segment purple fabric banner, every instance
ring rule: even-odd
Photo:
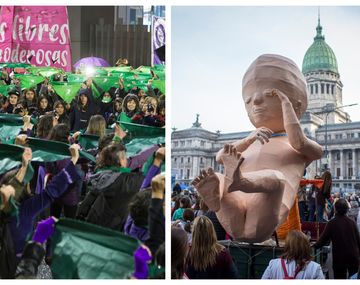
[[[160,17],[153,16],[152,21],[152,31],[151,35],[152,39],[152,65],[159,64],[163,64],[166,62],[161,61],[158,56],[155,52],[155,50],[165,45],[166,40],[165,25],[165,19]]]
[[[64,69],[66,71],[71,71],[72,64],[71,60],[70,37],[67,10],[66,6],[1,6],[0,19],[0,62],[10,62],[29,63],[38,66],[51,66]]]

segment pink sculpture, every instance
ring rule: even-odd
[[[224,165],[225,174],[215,173],[211,168],[204,170],[192,182],[210,209],[215,211],[220,222],[226,231],[237,240],[248,242],[262,242],[269,238],[280,224],[285,221],[294,202],[299,184],[305,169],[313,160],[319,159],[322,155],[322,147],[305,136],[298,120],[307,108],[307,89],[305,80],[299,69],[293,61],[280,55],[265,54],[259,57],[250,66],[243,77],[242,88],[243,98],[250,121],[257,128],[248,137],[225,146],[218,153],[216,158],[218,162]]]

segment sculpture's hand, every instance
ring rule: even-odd
[[[250,133],[250,135],[246,138],[247,140],[249,145],[253,143],[257,140],[260,141],[261,144],[265,144],[265,143],[269,142],[269,139],[273,133],[273,131],[265,127],[261,127]]]
[[[277,89],[269,89],[264,92],[268,92],[272,94],[272,96],[277,96],[281,102],[284,109],[284,103],[290,103],[296,114],[298,118],[299,117],[301,106],[301,102],[299,99],[295,104],[295,105],[292,103],[291,102],[287,96],[281,91]]]

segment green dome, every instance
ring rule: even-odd
[[[322,70],[325,71],[329,71],[333,72],[338,73],[337,61],[334,53],[330,46],[325,42],[325,38],[322,34],[322,28],[320,24],[320,19],[318,25],[316,29],[318,33],[314,39],[314,43],[310,46],[305,55],[303,60],[302,69],[302,73],[304,74],[309,72]]]

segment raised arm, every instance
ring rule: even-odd
[[[285,130],[288,135],[289,142],[294,149],[305,156],[309,162],[321,158],[323,151],[321,146],[317,143],[307,138],[303,132],[295,110],[299,110],[302,102],[298,101],[298,106],[293,106],[288,97],[282,92],[276,89],[272,89],[271,91],[274,96],[278,96],[281,102],[282,106],[283,117],[284,125]]]

